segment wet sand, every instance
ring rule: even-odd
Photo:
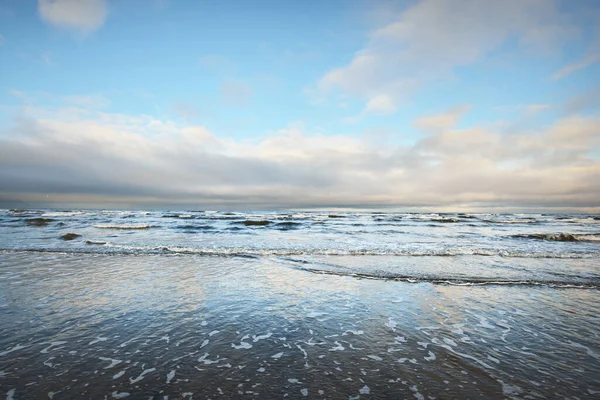
[[[0,252],[0,395],[13,399],[125,398],[184,399],[227,398],[417,398],[598,398],[600,394],[600,293],[595,289],[585,289],[500,285],[474,286],[403,282],[322,274],[293,268],[276,257],[219,257],[184,255],[118,255],[17,252]]]

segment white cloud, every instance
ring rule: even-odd
[[[390,113],[396,110],[397,106],[394,99],[389,96],[384,94],[380,94],[368,100],[366,107],[366,111],[371,113],[378,114],[385,114]]]
[[[318,86],[322,94],[337,91],[364,99],[367,105],[365,111],[378,113],[392,111],[425,84],[450,77],[454,68],[471,64],[476,62],[511,38],[516,37],[521,48],[547,51],[560,45],[577,34],[578,28],[567,20],[560,12],[554,1],[537,0],[527,1],[518,0],[496,1],[466,0],[422,0],[402,12],[391,22],[373,31],[366,46],[356,53],[349,65],[331,70],[320,79]]]
[[[466,105],[453,108],[446,112],[441,114],[422,117],[413,122],[414,126],[423,131],[436,133],[437,132],[444,132],[456,126],[459,120],[465,113],[469,111],[470,107]]]
[[[38,10],[42,19],[49,24],[56,27],[74,30],[84,34],[87,34],[101,27],[107,18],[107,5],[105,0],[38,0]]]
[[[3,35],[0,34],[0,47],[3,46],[6,41]]]
[[[559,80],[564,78],[573,73],[587,68],[599,62],[600,62],[600,13],[596,11],[597,12],[589,12],[592,16],[591,24],[595,29],[590,34],[592,37],[587,49],[586,53],[581,60],[578,61],[565,66],[554,74],[553,73],[552,79]]]
[[[456,107],[443,114],[425,117],[413,122],[424,133],[414,145],[396,145],[341,135],[330,136],[306,131],[299,125],[289,126],[268,137],[254,141],[228,139],[220,137],[202,126],[184,125],[147,116],[129,116],[76,108],[37,108],[27,104],[13,128],[0,132],[0,200],[22,196],[42,200],[46,193],[55,194],[54,198],[75,195],[104,200],[146,202],[150,201],[221,205],[256,206],[412,205],[439,207],[478,203],[541,207],[560,205],[566,207],[600,206],[600,161],[597,155],[600,148],[600,118],[573,115],[555,121],[552,125],[535,130],[507,134],[493,129],[476,126],[460,129],[455,126],[468,107]]]
[[[565,111],[569,114],[578,113],[585,111],[593,110],[595,111],[600,110],[600,86],[590,88],[590,90],[583,93],[578,94],[572,97],[565,102],[564,107]]]
[[[579,70],[584,69],[600,61],[600,54],[592,54],[587,56],[579,62],[568,65],[563,68],[555,73],[552,77],[555,81],[563,78]]]

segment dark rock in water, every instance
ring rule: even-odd
[[[592,218],[595,220],[600,220],[600,216],[596,216]]]
[[[39,226],[39,227],[48,225],[49,223],[54,221],[54,219],[48,218],[30,218],[32,219],[27,219],[26,222],[29,225],[35,226]]]
[[[561,233],[556,237],[552,240],[562,241],[566,241],[571,242],[578,241],[578,240],[576,236],[572,234],[565,234]]]
[[[241,222],[246,226],[265,226],[271,224],[271,221],[265,220],[246,220]]]
[[[95,241],[87,240],[84,242],[89,245],[103,245],[107,243],[105,242],[99,241]]]
[[[565,242],[576,242],[580,240],[575,236],[577,235],[562,233],[557,234],[533,234],[515,235],[512,237],[530,239],[545,240]]]
[[[475,219],[478,217],[472,216],[474,215],[464,214],[459,214],[457,215],[461,218],[468,219]]]
[[[330,218],[345,218],[345,216],[339,215],[331,214],[327,216]]]
[[[81,235],[74,233],[68,233],[63,235],[62,234],[61,239],[67,241],[73,240],[79,237],[81,237]]]
[[[456,223],[461,222],[457,219],[451,218],[444,218],[436,219],[434,218],[430,220],[434,222],[445,223]]]
[[[165,214],[164,216],[163,214],[161,218],[179,218],[179,214]]]
[[[10,209],[12,210],[8,210],[12,213],[26,213],[29,211],[22,209]]]

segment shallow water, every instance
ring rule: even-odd
[[[475,262],[457,257],[417,257],[413,265],[398,266],[397,257],[334,259],[319,255],[302,263],[278,255],[244,256],[210,256],[195,254],[106,254],[39,252],[6,250],[0,254],[0,389],[10,399],[53,398],[146,398],[165,399],[244,398],[503,398],[597,398],[600,393],[600,292],[594,288],[558,288],[547,285],[456,285],[360,278],[350,274],[314,273],[309,266],[320,263],[330,265],[317,268],[317,272],[342,266],[354,270],[366,264],[366,270],[421,267],[435,274]],[[468,274],[477,274],[494,269],[484,262]],[[563,268],[585,259],[561,259]],[[524,265],[528,271],[545,267],[543,262],[536,266]],[[589,272],[585,263],[572,270]]]
[[[100,254],[190,254],[229,257],[233,256],[278,257],[282,263],[315,272],[412,281],[446,282],[456,284],[526,284],[560,286],[600,287],[600,217],[595,215],[555,214],[460,214],[346,212],[342,213],[307,212],[119,211],[95,210],[62,211],[52,210],[0,210],[0,250],[24,250],[44,253],[57,252]]]
[[[153,398],[157,399],[252,398],[598,398],[600,394],[600,217],[593,215],[268,212],[170,212],[83,210],[0,210],[0,394],[9,399],[52,398]]]

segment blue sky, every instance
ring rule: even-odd
[[[600,205],[600,123],[600,5],[595,1],[511,0],[503,2],[472,0],[367,1],[361,0],[298,1],[70,0],[5,0],[0,5],[0,134],[4,150],[0,150],[0,199],[5,202],[97,202],[137,204],[206,204],[236,207],[373,206],[453,208],[498,207],[597,209]]]

